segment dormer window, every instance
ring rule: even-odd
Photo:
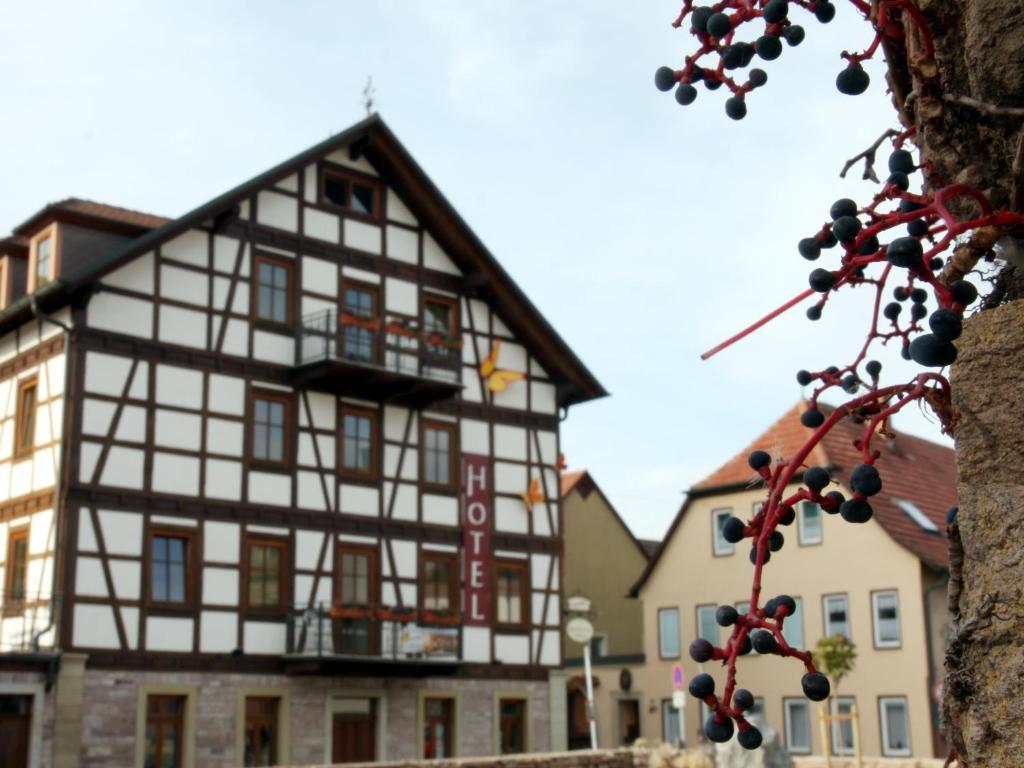
[[[321,178],[321,202],[326,205],[344,209],[349,212],[372,218],[378,218],[380,213],[379,188],[375,181],[334,169],[324,169]]]
[[[29,293],[33,291],[56,279],[58,254],[57,247],[57,224],[52,224],[32,238],[30,248],[28,288]]]

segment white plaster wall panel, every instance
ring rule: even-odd
[[[48,408],[41,408],[37,407],[34,434],[34,440],[33,445],[42,445],[50,442],[58,437],[53,432],[50,416],[50,412]],[[40,400],[46,396],[40,394]]]
[[[275,185],[277,188],[294,193],[298,193],[298,174],[293,174],[283,179],[278,181]]]
[[[243,451],[244,435],[244,423],[208,417],[206,427],[206,448],[208,452],[233,456],[241,456]],[[200,427],[196,426],[196,434],[198,435]]]
[[[530,637],[525,635],[506,635],[496,633],[494,638],[495,660],[507,664],[528,664],[530,660]]]
[[[276,536],[285,538],[289,536],[290,532],[288,528],[272,526],[253,525],[251,524],[246,526],[246,530],[248,533],[259,534],[266,534],[272,536]]]
[[[138,406],[123,406],[116,434],[118,440],[129,442],[144,442],[146,438],[146,428],[147,412],[145,408]]]
[[[524,380],[511,383],[505,391],[498,392],[494,393],[493,400],[493,404],[500,407],[524,410],[527,408],[527,384]]]
[[[98,544],[90,515],[87,509],[80,507],[78,515],[78,549],[82,552],[98,552]],[[0,536],[0,552],[6,552],[6,544]]]
[[[497,461],[494,465],[494,490],[498,492],[519,494],[525,492],[528,486],[527,470],[525,466]]]
[[[80,596],[109,597],[103,572],[101,560],[93,557],[79,557],[76,562],[75,585],[75,594]]]
[[[469,299],[469,314],[472,318],[472,322],[473,330],[478,334],[485,334],[489,333],[489,326],[490,310],[486,303],[477,299]],[[470,327],[468,315],[464,315],[464,327],[468,330]]]
[[[530,563],[531,585],[533,589],[545,589],[547,584],[548,575],[551,564],[551,556],[547,554],[539,554],[535,553],[530,555]]]
[[[85,398],[83,404],[82,433],[88,435],[95,435],[106,436],[110,426],[116,407],[114,403],[89,398]]]
[[[299,471],[297,475],[297,500],[299,508],[326,511],[333,511],[333,500],[330,495],[334,481],[331,477],[322,479],[320,473]],[[327,495],[326,501],[324,491],[325,487]]]
[[[332,579],[328,576],[324,576],[318,583],[316,595],[314,597],[314,603],[322,607],[329,607],[333,601],[333,584]]]
[[[381,602],[383,605],[392,606],[398,604],[398,595],[396,591],[394,583],[389,581],[381,584]]]
[[[309,410],[315,428],[332,431],[336,428],[336,415],[337,405],[336,400],[333,396],[322,393],[307,391],[305,395],[309,405]],[[309,427],[305,407],[299,407],[299,421],[301,426]]]
[[[386,440],[399,442],[403,440],[406,432],[408,418],[411,412],[407,409],[391,406],[384,406],[384,436]],[[418,440],[418,433],[417,416],[413,412],[411,425],[409,429],[409,444],[416,444]]]
[[[295,568],[314,570],[317,565],[325,534],[315,532],[298,530],[295,534]]]
[[[533,411],[548,414],[557,414],[556,388],[552,385],[545,382],[535,381],[529,382],[530,392],[530,406]]]
[[[262,224],[279,229],[294,232],[298,231],[298,201],[294,198],[269,191],[261,191],[257,197],[257,221]]]
[[[90,301],[87,309],[86,320],[88,327],[150,339],[153,335],[153,306],[151,302],[110,293],[101,293],[94,296]]]
[[[461,272],[439,245],[429,233],[424,233],[423,246],[423,264],[425,268],[439,271],[460,276]]]
[[[228,309],[227,304],[232,283],[230,279],[225,277],[215,276],[213,282],[212,307],[217,310],[224,311]],[[215,332],[218,327],[216,320],[214,326]]]
[[[293,365],[295,361],[295,338],[289,335],[259,331],[255,331],[253,335],[253,347],[252,354],[253,358],[283,365]]]
[[[386,188],[386,204],[387,216],[391,220],[406,224],[414,227],[418,226],[418,221],[398,195],[390,188]]]
[[[380,226],[370,224],[346,218],[343,223],[344,239],[344,246],[378,255],[382,253],[382,230]]]
[[[199,520],[165,515],[152,514],[149,519],[150,525],[166,525],[193,528],[199,528]]]
[[[371,284],[382,284],[382,276],[377,273],[347,266],[342,266],[342,278],[355,280]]]
[[[33,491],[37,491],[48,488],[53,487],[56,480],[55,451],[49,448],[44,450],[36,451],[32,463],[32,487]]]
[[[458,524],[458,516],[459,510],[457,498],[432,494],[424,494],[421,499],[422,507],[422,516],[423,522],[443,525],[454,526]]]
[[[314,577],[302,574],[296,574],[293,578],[293,594],[292,601],[295,606],[306,605],[312,596],[311,593],[313,589],[314,581]]]
[[[50,395],[63,394],[66,363],[66,356],[62,353],[47,360],[45,365],[47,370],[46,378],[47,384],[47,390]]]
[[[132,361],[128,358],[89,351],[86,355],[85,378],[85,391],[101,394],[120,397],[123,393],[127,376],[131,368]]]
[[[355,169],[372,176],[378,176],[376,169],[362,156],[353,159],[350,155],[349,147],[345,146],[327,155],[325,159],[329,162]]]
[[[548,505],[544,503],[536,503],[531,513],[532,517],[534,534],[540,536],[548,536],[552,534],[547,512]]]
[[[207,348],[207,314],[168,305],[161,305],[159,311],[159,339],[164,342],[202,349]]]
[[[418,477],[418,450],[410,447],[405,447],[404,454],[401,446],[393,445],[386,445],[384,451],[384,476],[393,478],[398,476],[399,460],[401,460],[401,479],[415,481]]]
[[[103,284],[148,294],[152,294],[154,290],[154,253],[150,252],[132,260],[127,264],[109,273],[102,278]]]
[[[315,297],[303,296],[300,301],[299,314],[300,319],[316,314],[324,313],[328,311],[337,309],[336,300],[328,300]],[[310,343],[316,343],[315,341]]]
[[[181,455],[155,451],[153,457],[152,491],[194,496],[199,495],[200,465],[200,459]]]
[[[487,422],[464,419],[460,423],[460,450],[465,453],[490,454],[489,430]]]
[[[495,503],[495,517],[494,526],[496,531],[519,533],[528,533],[528,513],[522,501],[505,498],[496,498]]]
[[[236,356],[245,357],[249,355],[248,330],[248,323],[244,321],[230,318],[227,322],[227,328],[224,333],[222,347],[222,353]]]
[[[139,608],[123,606],[119,608],[122,620],[125,631],[125,638],[129,650],[136,650],[138,647],[138,637],[140,620],[139,615]]]
[[[306,256],[301,261],[302,281],[302,290],[332,296],[337,296],[339,272],[338,266],[332,262],[317,258]],[[334,241],[337,242],[337,226],[335,223],[335,232]],[[310,234],[307,228],[306,235]]]
[[[206,566],[202,572],[202,600],[204,604],[213,605],[237,606],[239,599],[239,573],[237,569],[229,568],[212,567]]]
[[[14,495],[11,492],[11,464],[6,462],[0,465],[0,498],[10,498]]]
[[[541,649],[541,653],[540,664],[547,666],[559,666],[561,662],[560,633],[556,630],[545,630],[543,645]]]
[[[141,586],[142,576],[141,563],[137,561],[115,560],[109,560],[109,567],[116,597],[123,600],[137,600],[141,598]]]
[[[29,555],[38,555],[48,553],[53,549],[55,532],[55,528],[53,524],[53,511],[47,508],[31,515],[30,522]]]
[[[193,619],[149,616],[146,625],[146,650],[161,651],[191,652],[193,648]]]
[[[530,357],[529,364],[529,375],[533,378],[538,378],[549,379],[550,377],[547,372],[534,357]]]
[[[259,503],[277,505],[291,505],[291,477],[287,475],[249,471],[248,476],[248,500],[253,503]]]
[[[159,404],[176,406],[198,410],[202,409],[202,396],[203,376],[201,372],[180,367],[158,364],[156,368],[156,399]]]
[[[476,367],[464,367],[462,380],[463,388],[461,394],[461,398],[466,401],[475,403],[482,402],[482,393],[480,381]]]
[[[17,343],[15,334],[11,333],[0,338],[0,360],[6,360],[17,354]]]
[[[527,457],[527,432],[524,428],[502,425],[494,425],[494,453],[495,457],[526,461]]]
[[[418,508],[418,490],[416,485],[403,483],[399,483],[396,490],[394,483],[384,482],[385,499],[390,499],[392,494],[395,494],[392,509],[392,518],[400,520],[416,520]]]
[[[505,323],[496,314],[492,313],[492,334],[508,338],[512,338],[514,335]],[[524,355],[524,368],[521,370],[525,370],[525,352]]]
[[[340,510],[344,513],[375,517],[379,515],[379,490],[375,487],[347,484],[342,483],[339,488],[340,498]]]
[[[464,626],[462,630],[462,650],[463,660],[469,662],[490,662],[490,629],[486,627]]]
[[[242,416],[245,412],[245,383],[244,379],[212,373],[209,375],[208,394],[208,409],[214,412]]]
[[[207,459],[205,476],[204,493],[205,497],[235,501],[241,500],[242,479],[243,465],[239,462],[214,459]]]
[[[18,351],[24,351],[36,345],[41,339],[41,323],[30,323],[19,329],[17,341],[18,347]]]
[[[392,550],[395,560],[395,568],[399,577],[404,578],[416,578],[418,574],[417,570],[417,558],[416,543],[413,541],[394,539],[391,543]]]
[[[544,597],[542,593],[533,592],[531,595],[531,622],[535,624],[543,624],[546,611]]]
[[[237,614],[233,612],[219,611],[202,611],[200,623],[199,651],[205,653],[230,653],[237,646]]]
[[[266,654],[279,655],[284,653],[286,649],[286,625],[281,623],[257,622],[245,621],[243,632],[243,648],[246,654]]]
[[[242,201],[239,205],[240,212],[239,213],[239,218],[245,220],[250,218],[250,203],[248,199]]]
[[[311,467],[318,467],[317,453],[314,449],[314,436],[308,432],[302,431],[298,433],[297,446],[297,462],[300,466]],[[328,463],[325,468],[331,467]]]
[[[419,259],[419,238],[417,232],[404,228],[389,225],[386,230],[387,249],[386,254],[389,258],[412,264],[417,264]]]
[[[160,289],[161,297],[205,307],[209,305],[209,281],[207,275],[196,271],[163,264],[160,271]]]
[[[399,586],[401,594],[401,605],[411,607],[417,606],[417,589],[415,584],[401,583]]]
[[[341,223],[339,217],[333,214],[305,206],[303,214],[304,235],[336,244],[340,242]]]
[[[27,568],[26,578],[29,591],[33,593],[38,594],[42,597],[47,597],[51,594],[53,581],[52,571],[53,559],[49,557],[44,559],[36,559],[28,561]]]
[[[477,347],[477,337],[464,332],[463,335],[463,342],[461,359],[464,365],[477,369],[479,357]],[[465,312],[465,302],[463,302],[463,312]],[[464,322],[463,329],[467,327]]]
[[[525,373],[527,370],[527,354],[525,348],[518,344],[506,341],[502,341],[498,359],[498,364],[500,368],[517,371]],[[496,323],[497,321],[497,316],[493,316]]]
[[[386,302],[386,311],[417,317],[419,313],[418,295],[419,291],[417,284],[407,281],[388,277],[385,284]]]
[[[556,596],[552,596],[547,605],[547,613],[545,619],[545,625],[557,627],[560,626],[560,618],[559,601]]]
[[[105,510],[98,510],[98,516],[107,554],[138,556],[142,554],[142,515],[136,513]]]
[[[110,448],[100,480],[102,484],[140,490],[144,487],[143,470],[144,472],[145,451],[116,446]]]
[[[239,559],[239,540],[240,533],[238,525],[233,523],[211,522],[204,522],[203,543],[204,560],[225,563],[237,563]]]
[[[112,607],[108,605],[97,605],[77,603],[74,606],[73,629],[73,645],[77,647],[90,648],[119,648],[120,644],[117,633],[115,619]]]
[[[318,201],[319,190],[318,185],[318,170],[316,164],[310,164],[304,168],[304,198],[306,202],[315,203]]]
[[[202,418],[197,415],[157,408],[155,414],[155,442],[158,447],[167,447],[198,451],[201,443],[202,425]]]
[[[325,470],[329,470],[336,466],[335,457],[335,442],[334,438],[329,436],[320,434],[315,436],[315,444],[319,451],[321,468]],[[309,439],[308,447],[312,453],[313,444],[311,436],[307,432],[300,435]]]
[[[160,252],[162,257],[171,259],[201,267],[208,267],[208,256],[209,246],[207,233],[200,230],[191,229],[172,240],[161,245]]]
[[[101,445],[83,440],[80,445],[80,454],[79,477],[80,482],[91,482],[101,450]],[[0,481],[9,484],[9,472],[0,473]],[[9,497],[8,488],[2,488],[4,495]],[[10,465],[4,465],[6,469]]]
[[[239,240],[234,238],[220,235],[214,235],[214,269],[222,273],[233,274],[238,254]],[[239,274],[243,277],[248,277],[248,244],[243,244],[243,264]]]

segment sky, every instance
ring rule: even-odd
[[[850,5],[839,2],[837,19],[826,27],[796,8],[808,36],[802,45],[765,64],[769,84],[748,97],[749,116],[738,123],[724,116],[725,91],[706,92],[687,108],[653,87],[653,72],[661,65],[679,66],[696,41],[671,25],[680,3],[597,0],[460,0],[123,2],[96,1],[0,4],[0,90],[5,110],[0,125],[0,229],[7,232],[48,202],[73,195],[168,216],[179,215],[364,117],[362,91],[371,75],[380,114],[478,235],[612,395],[571,409],[563,425],[562,446],[570,468],[587,468],[638,537],[661,538],[690,487],[736,453],[802,396],[794,372],[842,364],[854,357],[866,332],[871,297],[867,291],[841,291],[816,324],[797,308],[706,363],[698,355],[803,290],[813,266],[836,267],[835,249],[814,266],[799,257],[795,243],[819,228],[837,197],[865,200],[876,190],[854,170],[845,181],[837,176],[843,164],[896,122],[879,63],[867,62],[872,85],[860,98],[840,95],[834,85],[842,51],[867,47],[871,33]],[[901,430],[942,441],[936,421],[913,409],[894,422]],[[916,371],[893,349],[882,349],[883,381],[905,381]]]

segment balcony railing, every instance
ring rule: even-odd
[[[49,593],[24,593],[14,594],[4,591],[0,596],[0,653],[31,653],[54,648],[56,639],[55,620],[59,613],[60,601]]]

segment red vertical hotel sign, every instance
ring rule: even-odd
[[[490,533],[491,501],[489,477],[490,462],[488,456],[476,454],[463,454],[464,486],[464,505],[463,528],[464,532],[463,557],[464,626],[484,626],[490,624]]]

